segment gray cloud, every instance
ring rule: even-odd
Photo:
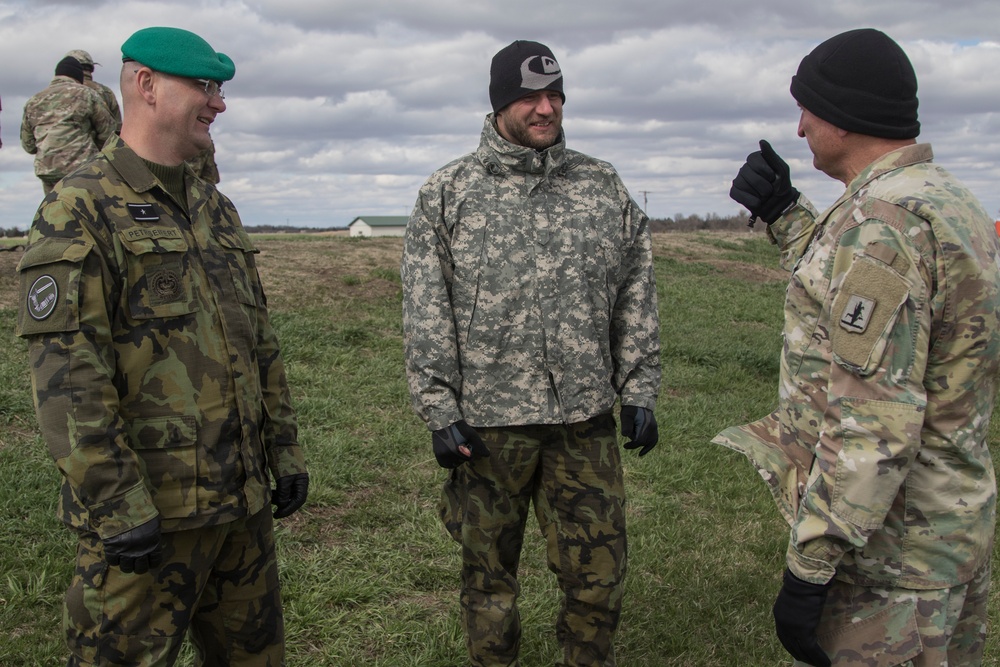
[[[922,138],[932,142],[940,162],[964,179],[994,214],[1000,206],[1000,139],[995,74],[1000,68],[1000,3],[935,0],[842,0],[836,3],[765,0],[754,3],[645,0],[469,3],[465,0],[386,1],[360,0],[226,0],[211,4],[193,0],[62,2],[0,2],[0,55],[4,62],[2,130],[5,145],[0,152],[0,226],[27,226],[42,193],[29,158],[18,146],[17,131],[24,101],[47,84],[56,62],[71,48],[86,48],[99,62],[95,77],[116,89],[122,43],[134,30],[151,25],[174,25],[196,31],[237,62],[237,77],[226,85],[228,109],[213,126],[224,190],[234,200],[247,224],[344,225],[359,214],[408,214],[419,185],[435,168],[474,148],[488,104],[488,64],[494,52],[515,38],[537,39],[553,47],[566,75],[566,131],[570,146],[611,161],[653,217],[684,213],[734,213],[738,208],[728,197],[729,183],[747,153],[765,136],[791,164],[796,184],[821,206],[832,203],[841,186],[813,170],[807,146],[796,135],[798,113],[787,87],[800,58],[825,38],[846,29],[869,25],[885,30],[906,48],[920,77]]]

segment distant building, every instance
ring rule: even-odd
[[[407,216],[363,216],[355,218],[348,226],[350,237],[364,237],[403,236],[408,218]]]

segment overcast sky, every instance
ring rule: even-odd
[[[224,192],[235,201],[245,225],[344,226],[359,215],[409,215],[420,184],[437,168],[476,147],[488,103],[489,64],[493,54],[516,38],[542,41],[554,51],[565,76],[564,125],[568,146],[612,162],[635,198],[651,217],[738,212],[727,193],[737,169],[763,137],[791,164],[793,182],[822,209],[839,195],[843,187],[812,168],[808,147],[796,134],[798,111],[787,87],[801,58],[827,37],[858,26],[882,29],[901,44],[915,66],[919,83],[921,140],[933,144],[937,160],[970,186],[993,216],[1000,214],[1000,3],[996,0],[755,0],[501,0],[160,0],[0,0],[0,137],[0,227],[28,227],[42,193],[29,156],[19,147],[19,126],[25,100],[46,86],[57,63],[69,49],[87,49],[99,64],[94,78],[117,91],[121,44],[137,29],[161,24],[193,30],[236,61],[236,78],[225,85],[227,109],[212,126]]]

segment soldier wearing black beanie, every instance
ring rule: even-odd
[[[81,63],[75,58],[66,56],[56,65],[55,72],[55,76],[66,76],[71,78],[82,84],[84,77],[83,69]]]
[[[777,409],[761,422],[725,430],[712,441],[748,455],[765,479],[781,480],[771,489],[789,526],[782,583],[772,607],[775,635],[798,664],[829,667],[876,655],[883,664],[983,664],[997,493],[986,430],[1000,387],[1000,243],[992,220],[974,194],[935,160],[930,143],[916,141],[919,131],[916,72],[900,46],[879,30],[850,30],[824,41],[803,58],[789,88],[801,111],[796,134],[807,142],[815,168],[844,184],[844,192],[822,213],[792,185],[790,167],[763,138],[734,178],[730,196],[767,224],[767,236],[782,252],[781,265],[792,272],[785,294],[784,331]]]

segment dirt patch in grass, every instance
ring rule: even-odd
[[[0,247],[0,308],[16,308],[18,297],[18,282],[15,268],[23,255],[23,246],[19,245],[12,248]]]
[[[293,311],[299,308],[324,306],[338,301],[371,300],[396,297],[401,289],[398,279],[403,242],[402,238],[351,239],[346,237],[316,234],[308,237],[297,236],[284,239],[274,235],[255,237],[255,243],[260,251],[256,259],[271,309]],[[723,259],[724,249],[704,241],[717,232],[661,233],[653,235],[654,254],[684,262],[700,262],[712,265],[728,276],[755,282],[786,280],[788,275],[782,271],[750,263]],[[0,252],[0,308],[16,308],[18,297],[16,266],[23,253],[20,249]],[[759,232],[741,232],[725,233],[726,240],[732,241],[759,236]]]
[[[402,248],[402,238],[384,238],[357,240],[334,237],[283,240],[267,237],[254,240],[259,250],[257,262],[270,308],[285,310],[326,305],[339,300],[372,300],[394,296],[401,290],[398,279]]]
[[[747,232],[737,231],[730,233],[715,232],[663,233],[653,235],[653,244],[654,256],[666,257],[682,263],[694,262],[706,264],[714,267],[727,277],[751,282],[762,283],[776,281],[787,281],[788,275],[785,271],[752,263],[726,259],[720,256],[731,251],[705,240],[715,237],[738,243],[742,241],[761,237],[762,232]]]

